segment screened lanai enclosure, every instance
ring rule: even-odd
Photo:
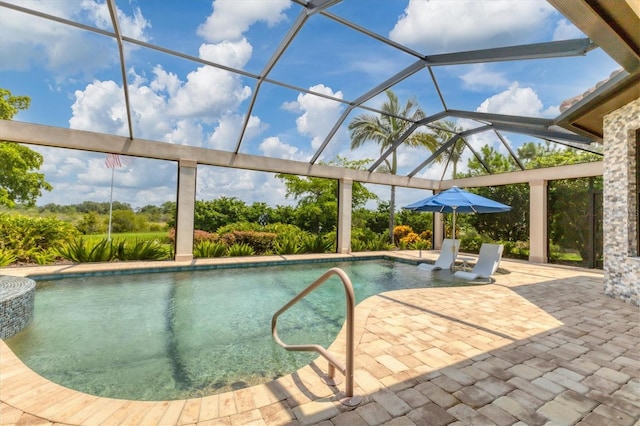
[[[636,101],[639,96],[639,6],[634,0],[465,1],[415,0],[371,3],[367,0],[319,0],[211,1],[207,2],[95,0],[0,1],[0,75],[2,88],[31,98],[30,108],[0,122],[0,140],[25,144],[44,155],[43,173],[54,188],[37,202],[73,203],[88,199],[107,200],[114,173],[105,164],[106,153],[135,158],[134,166],[115,172],[118,200],[137,206],[177,201],[175,259],[186,260],[192,258],[194,200],[236,196],[249,202],[287,203],[283,183],[272,176],[278,173],[338,180],[337,252],[350,252],[351,207],[354,182],[370,185],[381,199],[396,208],[453,185],[470,189],[522,184],[528,188],[529,261],[547,262],[550,257],[549,239],[556,232],[547,220],[565,198],[552,198],[573,185],[557,186],[548,182],[581,179],[588,187],[575,188],[592,211],[562,212],[579,219],[589,215],[591,229],[579,243],[591,247],[589,266],[602,263],[602,206],[594,180],[606,174],[607,139],[604,116]],[[628,215],[630,230],[628,256],[637,256],[637,213]],[[435,247],[443,237],[442,218],[434,218]],[[632,210],[636,202],[629,198],[624,205]]]

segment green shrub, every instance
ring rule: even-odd
[[[389,243],[389,238],[387,234],[380,234],[382,235],[377,235],[365,243],[365,249],[368,251],[382,251],[389,250],[395,247]]]
[[[359,252],[368,251],[368,248],[366,243],[356,238],[352,238],[351,241],[351,251],[354,252]]]
[[[239,256],[250,256],[255,253],[254,249],[246,243],[235,243],[228,247],[227,251],[227,255],[232,257]]]
[[[220,235],[226,234],[235,231],[246,231],[275,233],[279,235],[284,234],[294,234],[298,235],[304,232],[298,227],[292,224],[274,223],[270,223],[263,226],[255,222],[246,222],[238,222],[225,225],[217,229],[216,232]]]
[[[136,223],[136,217],[133,211],[129,210],[113,209],[111,217],[111,231],[114,233],[120,233],[133,232],[137,230]]]
[[[39,265],[45,265],[52,264],[56,260],[57,256],[58,258],[57,251],[53,248],[47,250],[34,253],[32,258],[35,263]]]
[[[13,252],[7,249],[0,249],[0,267],[8,266],[16,261],[16,258]]]
[[[431,243],[432,242],[420,239],[410,244],[410,248],[414,250],[426,250],[431,248]]]
[[[222,235],[236,231],[264,231],[264,227],[258,223],[242,221],[240,222],[231,223],[220,227],[215,231],[220,235]]]
[[[167,227],[166,224],[156,223],[152,223],[148,225],[149,232],[159,232],[166,231]]]
[[[310,235],[306,235],[302,238],[301,245],[302,252],[307,253],[325,253],[330,251],[334,241],[329,240],[321,235]]]
[[[168,253],[166,249],[162,244],[155,240],[138,240],[133,243],[125,241],[118,241],[115,252],[117,253],[116,258],[123,261],[132,260],[162,260],[168,258]]]
[[[480,248],[483,242],[485,242],[480,234],[479,234],[474,230],[467,230],[461,237],[460,249],[468,252],[479,253]]]
[[[223,235],[223,240],[228,241],[230,246],[235,243],[240,244],[246,244],[253,248],[254,252],[259,253],[264,253],[273,249],[277,234],[268,232],[248,231],[234,231],[230,233],[234,236],[231,239],[228,234]]]
[[[90,243],[81,238],[76,238],[70,242],[55,248],[57,254],[62,257],[73,262],[79,263],[86,262],[103,262],[110,261],[116,258],[118,244],[108,240],[104,239],[96,243]]]
[[[221,257],[225,255],[227,251],[227,247],[224,244],[211,241],[202,241],[195,246],[194,251],[194,256],[198,258],[206,258]]]
[[[301,228],[292,224],[275,223],[271,224],[267,224],[261,231],[275,233],[279,235],[284,234],[292,234],[299,235],[304,232]]]
[[[80,221],[76,225],[77,229],[83,234],[93,234],[102,233],[106,231],[107,227],[106,227],[96,211],[92,211],[85,214]]]
[[[498,244],[504,244],[504,256],[507,257],[526,260],[529,256],[529,241],[499,241]]]
[[[19,215],[12,215],[0,213],[0,234],[2,237],[0,240],[0,249],[6,249],[11,251],[18,261],[31,262],[36,254],[42,252],[76,238],[79,234],[76,228],[71,224],[52,217],[31,217]]]
[[[297,254],[303,252],[299,241],[297,237],[291,236],[281,236],[275,241],[274,246],[274,252],[280,255]]]
[[[351,234],[352,243],[356,239],[366,246],[370,241],[379,239],[381,235],[386,236],[386,242],[390,241],[389,240],[389,236],[387,232],[380,234],[375,232],[369,229],[359,228],[353,228]],[[335,241],[335,233],[333,237]]]
[[[195,229],[193,239],[195,245],[203,241],[216,241],[219,239],[219,235],[216,233],[211,233],[201,230]],[[170,243],[175,243],[175,227],[168,230],[167,238]]]
[[[552,244],[550,241],[548,251],[549,249],[549,253],[548,255],[550,260],[556,260],[560,259],[561,255],[561,249],[560,245],[553,243]]]

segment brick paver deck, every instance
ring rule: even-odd
[[[190,400],[151,402],[129,401],[95,397],[57,386],[31,371],[0,340],[0,424],[147,425],[195,424],[200,425],[450,425],[640,425],[640,308],[604,296],[602,273],[597,271],[530,264],[504,260],[493,284],[453,288],[430,288],[389,292],[369,298],[356,307],[356,394],[363,398],[360,406],[348,408],[338,402],[344,384],[332,389],[318,378],[327,366],[322,359],[288,376],[263,385]],[[329,350],[340,353],[344,344],[341,334]]]

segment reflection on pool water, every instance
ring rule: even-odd
[[[313,360],[317,354],[287,352],[272,341],[270,323],[273,313],[331,267],[340,267],[347,273],[353,284],[357,303],[374,294],[395,289],[459,285],[446,271],[431,276],[413,265],[386,260],[374,260],[257,267],[76,278],[37,282],[34,320],[29,326],[6,342],[23,362],[49,380],[73,389],[100,396],[138,400],[170,400],[201,396],[262,383],[292,372]],[[333,276],[329,281],[281,316],[277,324],[280,337],[289,344],[316,343],[326,347],[333,342],[345,319],[344,291],[341,281]]]

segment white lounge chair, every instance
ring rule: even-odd
[[[454,239],[444,239],[442,245],[440,253],[438,258],[434,264],[422,263],[418,265],[418,268],[423,270],[432,271],[443,269],[450,269],[455,261],[457,256],[460,244],[460,240]]]
[[[489,279],[496,271],[499,265],[503,251],[504,246],[500,244],[493,244],[483,243],[480,249],[478,260],[470,272],[464,271],[455,271],[454,276],[469,280],[474,280],[478,278],[484,278]]]

